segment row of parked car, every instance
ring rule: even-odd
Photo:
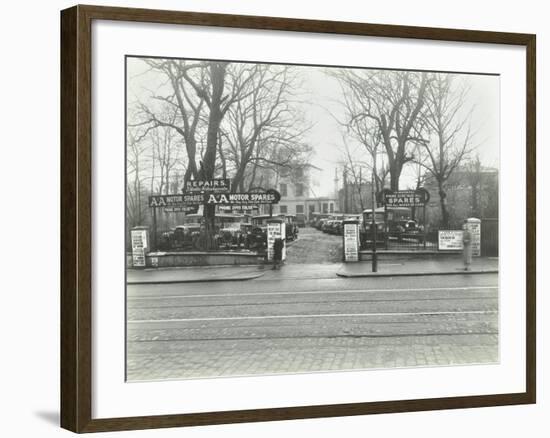
[[[410,219],[411,213],[410,208],[402,207],[380,207],[375,210],[374,217],[371,209],[364,210],[362,214],[315,214],[310,221],[310,225],[319,230],[329,234],[339,235],[343,235],[343,221],[347,219],[354,219],[358,221],[361,244],[363,248],[373,241],[376,234],[376,243],[391,241],[404,242],[402,241],[415,242],[421,241],[424,237],[423,226],[419,225],[416,220]]]
[[[326,215],[325,217],[318,215],[311,220],[311,225],[319,230],[324,232],[328,234],[339,235],[343,235],[343,221],[347,219],[353,219],[361,221],[361,214],[345,214],[343,215]]]
[[[280,215],[276,216],[264,215],[253,216],[242,214],[233,214],[225,213],[216,215],[214,222],[215,230],[212,238],[215,247],[221,249],[237,249],[262,250],[267,247],[267,224],[270,219],[278,218],[285,221],[286,241],[296,240],[298,236],[298,226],[294,215]],[[203,245],[202,239],[206,238],[203,224],[205,219],[199,214],[189,214],[184,219],[184,223],[161,233],[158,245],[159,249],[166,251],[170,250],[201,249]]]

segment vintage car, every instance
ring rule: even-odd
[[[306,215],[302,213],[297,213],[296,216],[296,225],[300,228],[302,228],[306,226],[306,221],[307,223],[306,216]]]
[[[418,225],[416,221],[411,219],[403,219],[401,220],[392,220],[388,221],[388,236],[395,238],[399,241],[401,241],[404,239],[411,239],[419,241],[423,239],[423,227]]]
[[[227,249],[238,248],[245,245],[246,236],[243,232],[242,227],[243,224],[247,223],[248,217],[242,214],[226,213],[222,213],[215,216],[216,238],[217,245],[218,247]]]
[[[249,249],[254,250],[264,249],[267,248],[267,221],[274,218],[269,215],[258,215],[251,218],[251,225],[249,233],[247,235],[246,242],[245,246]]]
[[[327,220],[328,219],[330,215],[328,213],[324,213],[313,212],[311,215],[310,221],[310,225],[319,230],[321,229],[321,225],[323,220]]]
[[[343,235],[343,220],[335,219],[337,220],[330,221],[332,222],[329,231],[330,234],[339,235]]]
[[[411,209],[407,207],[389,207],[385,209],[380,207],[375,210],[376,238],[377,244],[381,241],[396,240],[400,242],[404,240],[413,240],[420,241],[424,239],[423,227],[418,225],[416,221],[410,218],[411,214]],[[373,238],[372,217],[373,219],[371,208],[363,211],[362,223],[360,229],[361,242],[362,246],[368,242],[372,242]]]
[[[376,244],[378,244],[385,241],[385,215],[383,207],[380,207],[375,210],[374,217],[374,224],[373,221],[373,216],[372,209],[367,209],[363,211],[363,219],[360,228],[360,245],[362,249],[366,248],[368,244],[374,242],[374,236],[376,233]]]
[[[330,233],[331,228],[332,230],[332,225],[334,221],[334,219],[330,218],[331,219],[322,220],[321,227],[321,231],[325,232],[326,233]]]
[[[288,214],[287,214],[277,216],[284,219],[286,225],[285,230],[285,241],[291,241],[297,239],[299,230],[297,224],[295,215]]]
[[[182,249],[197,246],[197,240],[200,234],[200,230],[201,226],[199,222],[188,222],[188,223],[181,225],[176,226],[173,232],[171,242],[171,249]]]

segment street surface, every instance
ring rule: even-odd
[[[335,276],[331,265],[325,265],[326,269],[309,276],[285,278],[284,268],[253,280],[228,282],[133,285],[127,285],[127,377],[128,381],[308,372],[337,370],[489,363],[498,361],[498,274],[369,278],[340,278]],[[308,240],[301,234],[300,239],[289,247],[289,256],[294,245]]]
[[[287,264],[290,264],[337,263],[342,261],[343,243],[343,237],[324,233],[312,227],[299,228],[298,239],[287,244]]]

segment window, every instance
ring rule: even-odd
[[[328,213],[328,203],[323,203],[322,205],[322,209],[323,213]]]
[[[302,205],[296,205],[296,214],[303,214],[304,212],[304,206]]]
[[[330,213],[333,213],[334,211],[334,203],[330,203]]]
[[[280,205],[280,213],[283,214],[287,214],[288,210],[286,205]],[[286,185],[285,186],[286,188]]]
[[[298,182],[295,186],[295,195],[296,197],[300,197],[303,196],[304,189],[303,184],[299,183]]]
[[[281,183],[280,186],[280,193],[282,197],[287,196],[287,184],[283,183]]]

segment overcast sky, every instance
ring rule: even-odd
[[[321,170],[313,172],[313,196],[329,196],[333,194],[335,169],[341,167],[343,145],[341,129],[333,115],[343,120],[343,109],[339,102],[341,98],[341,89],[337,80],[326,74],[327,67],[305,67],[298,67],[303,78],[304,94],[308,102],[303,104],[306,117],[313,125],[307,136],[307,140],[315,152],[312,163]],[[476,152],[484,166],[498,167],[499,157],[499,125],[500,121],[499,106],[500,84],[498,76],[461,74],[460,79],[466,81],[470,87],[468,98],[464,105],[464,113],[472,110],[472,128],[476,133],[475,142],[478,146]],[[164,78],[157,73],[144,73],[149,68],[140,59],[128,58],[128,97],[130,102],[137,98],[144,102],[151,91],[159,87]],[[413,182],[412,171],[405,168],[400,181],[400,188],[404,189]],[[350,147],[359,154],[363,151],[360,146],[350,143]],[[341,169],[337,173],[341,180]]]

